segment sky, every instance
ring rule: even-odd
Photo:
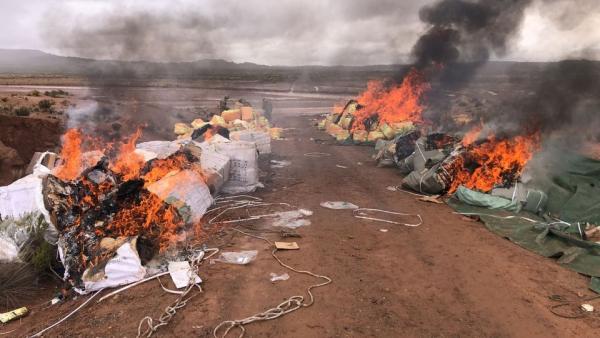
[[[419,21],[419,10],[423,5],[432,4],[436,0],[164,0],[30,0],[22,1],[0,0],[0,48],[37,49],[60,55],[107,59],[161,61],[191,61],[199,59],[218,58],[238,62],[251,62],[270,65],[366,65],[408,62],[412,46],[427,27]],[[506,55],[495,55],[492,59],[527,61],[554,61],[569,57],[600,58],[600,0],[536,0],[527,10],[521,26],[511,41]]]

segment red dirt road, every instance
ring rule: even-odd
[[[279,121],[285,127],[298,128],[285,133],[289,140],[273,141],[273,158],[292,161],[289,167],[271,170],[263,179],[267,187],[255,195],[271,202],[287,202],[313,211],[312,224],[298,229],[303,237],[296,239],[302,249],[280,253],[281,259],[293,266],[331,277],[334,283],[314,290],[315,304],[277,319],[248,325],[245,337],[594,337],[600,328],[600,319],[595,313],[584,319],[566,319],[555,316],[548,309],[554,302],[548,296],[559,295],[572,300],[592,295],[587,289],[588,279],[558,265],[553,261],[529,252],[486,230],[483,225],[454,215],[448,206],[419,202],[413,195],[385,190],[386,186],[399,184],[400,179],[395,170],[376,168],[370,159],[372,148],[339,146],[317,143],[310,138],[330,139],[315,129],[308,117],[290,117]],[[305,288],[317,280],[287,271],[273,261],[266,243],[232,232],[212,244],[223,244],[226,251],[255,249],[259,251],[257,260],[246,266],[207,263],[200,268],[204,291],[178,312],[170,324],[158,330],[156,337],[211,337],[213,328],[223,320],[243,318],[275,306],[291,295],[304,295]],[[75,337],[136,337],[139,320],[148,315],[157,318],[161,312],[177,296],[164,293],[155,280],[99,304],[94,302],[66,322],[49,332],[46,336]],[[318,205],[327,200],[346,200],[361,206],[422,215],[424,223],[418,227],[408,227],[356,219],[350,211],[324,209]],[[29,317],[5,327],[0,331],[18,330],[10,335],[23,336],[33,333],[60,318],[81,303],[81,299],[43,310],[35,309]],[[290,280],[273,283],[269,281],[269,272],[290,273]],[[327,152],[330,157],[312,158],[303,155],[309,152]],[[279,236],[271,233],[265,235],[274,240]]]

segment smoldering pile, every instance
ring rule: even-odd
[[[58,245],[65,269],[65,274],[77,288],[89,289],[95,273],[103,269],[122,244],[129,241],[134,245],[143,266],[162,250],[182,242],[189,225],[198,220],[198,215],[203,213],[212,201],[207,187],[203,182],[201,169],[198,164],[200,160],[186,150],[181,150],[164,159],[154,159],[146,163],[140,173],[140,178],[126,180],[109,168],[109,160],[105,156],[95,165],[84,170],[76,180],[64,181],[53,175],[49,175],[44,182],[43,192],[45,204],[59,233]],[[189,200],[176,201],[164,196],[164,184],[160,182],[164,177],[156,176],[156,168],[175,161],[179,163],[171,168],[187,172],[192,179],[185,181],[181,178],[185,175],[175,174],[181,180],[180,184],[192,184],[201,189],[196,193],[205,198],[204,206],[190,204]]]
[[[0,198],[5,201],[0,211],[4,217],[17,217],[30,211],[44,214],[50,236],[49,243],[57,245],[64,276],[78,292],[84,293],[134,282],[148,275],[150,265],[153,272],[164,270],[166,262],[186,256],[191,245],[197,245],[202,238],[202,218],[213,202],[213,197],[220,193],[248,193],[259,187],[257,142],[231,140],[215,135],[203,142],[186,139],[137,143],[141,131],[122,142],[113,143],[86,136],[76,130],[70,130],[64,135],[61,155],[46,153],[40,155],[33,174],[0,189]],[[0,261],[18,261],[20,248],[27,245],[14,236],[6,239],[11,248],[0,252]],[[48,167],[42,164],[48,156],[61,158]],[[4,233],[0,231],[0,240],[4,240]]]

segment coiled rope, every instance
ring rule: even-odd
[[[165,292],[181,294],[172,304],[166,307],[164,311],[155,323],[155,320],[149,316],[144,317],[140,322],[138,326],[138,331],[137,338],[144,337],[151,337],[159,328],[168,324],[176,314],[178,310],[186,306],[188,302],[202,292],[202,288],[196,283],[195,278],[198,272],[198,265],[203,261],[215,255],[219,250],[217,249],[209,249],[205,251],[213,251],[209,256],[204,256],[205,250],[201,251],[195,256],[190,258],[190,265],[191,267],[189,275],[190,280],[187,288],[182,292],[170,290],[164,287],[158,276],[157,278],[161,286]],[[200,292],[194,294],[188,297],[186,296],[196,287]],[[146,326],[146,329],[142,331],[143,326]]]
[[[315,300],[312,290],[332,283],[332,279],[326,276],[317,274],[306,270],[298,270],[284,263],[276,254],[278,248],[274,248],[271,253],[274,259],[282,266],[294,272],[311,276],[317,278],[326,280],[323,282],[309,286],[306,291],[309,298],[306,302],[305,297],[299,295],[290,297],[275,307],[254,315],[241,319],[224,321],[217,325],[213,331],[214,338],[225,338],[233,329],[238,328],[240,331],[238,338],[244,337],[245,333],[245,326],[254,322],[272,320],[297,310],[304,307],[308,307],[314,304]],[[247,233],[241,230],[234,228],[233,230],[250,237],[260,239],[266,242],[271,246],[275,246],[273,242],[264,237]],[[224,331],[220,336],[219,333],[220,330]]]

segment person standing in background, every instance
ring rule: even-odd
[[[264,115],[270,122],[272,119],[272,113],[273,107],[271,102],[265,98],[263,98],[262,107],[264,114]]]

